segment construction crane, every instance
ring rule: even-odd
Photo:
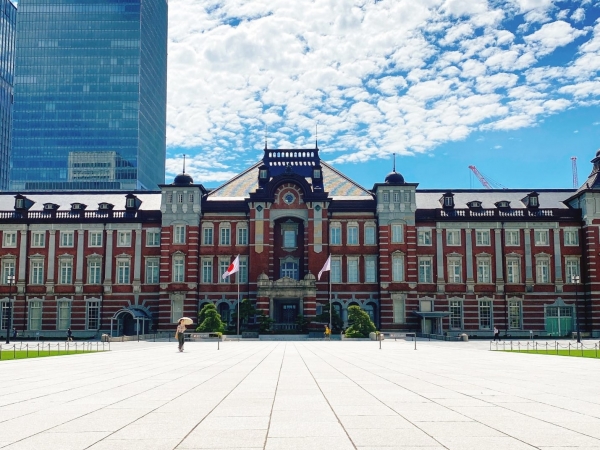
[[[490,177],[485,176],[473,165],[467,166],[475,175],[481,183],[486,189],[507,189],[506,187],[490,178]]]
[[[575,156],[571,157],[572,165],[573,188],[575,189],[579,188],[578,176],[577,171],[577,158],[578,157]]]

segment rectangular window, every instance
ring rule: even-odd
[[[149,247],[159,247],[160,245],[160,231],[147,231],[146,234],[146,246]]]
[[[509,246],[519,246],[520,244],[520,234],[519,230],[507,230],[505,231],[505,235],[506,245]]]
[[[404,192],[404,202],[406,203],[410,203],[411,201],[411,193],[409,192]]]
[[[185,244],[186,240],[186,229],[185,225],[175,225],[174,230],[174,244]]]
[[[7,329],[11,328],[11,324],[9,324],[9,302],[7,301],[2,301],[4,302],[0,302],[1,310],[1,320],[0,329],[6,330]],[[11,313],[11,319],[14,319],[14,315],[13,317]]]
[[[220,230],[220,245],[230,245],[230,228],[228,227],[222,227]]]
[[[579,258],[569,257],[565,259],[565,281],[568,285],[574,283],[573,277],[580,276],[580,269]]]
[[[432,245],[432,233],[430,229],[422,229],[418,230],[418,245],[423,246],[428,246]]]
[[[184,282],[184,258],[180,256],[178,256],[174,258],[173,263],[173,282],[177,283],[181,283]]]
[[[213,264],[212,260],[207,259],[203,259],[202,262],[202,283],[204,283],[208,284],[213,282],[213,278],[212,274],[213,270]]]
[[[333,245],[340,245],[341,243],[341,227],[338,225],[330,227],[330,244]]]
[[[95,330],[99,329],[99,311],[100,305],[98,301],[88,301],[86,307],[86,328],[89,330]]]
[[[400,201],[400,193],[398,192],[394,192],[393,195],[393,200],[395,203],[399,203]]]
[[[536,279],[538,284],[542,284],[551,282],[550,281],[549,264],[549,260],[544,258],[538,258],[536,261]]]
[[[370,257],[365,257],[365,282],[368,283],[374,283],[377,281],[376,278],[376,261],[375,257],[374,257],[368,256]]]
[[[29,301],[29,330],[41,330],[42,320],[42,301]]]
[[[384,203],[388,203],[389,201],[389,192],[384,192],[383,195],[383,201]]]
[[[520,260],[516,258],[507,258],[507,283],[513,284],[520,283]]]
[[[88,284],[101,284],[101,260],[89,260],[88,265]]]
[[[146,268],[145,266],[146,274],[146,284],[159,284],[159,259],[146,259]]]
[[[239,277],[239,282],[242,283],[247,283],[248,281],[248,263],[247,258],[243,257],[240,257],[239,264],[239,270],[237,274],[235,275]]]
[[[450,329],[463,329],[463,302],[460,300],[449,300],[449,310],[450,314],[449,321],[449,325]]]
[[[358,271],[358,259],[356,258],[348,258],[347,262],[347,266],[348,274],[347,279],[348,283],[357,283],[359,282]]]
[[[330,270],[331,282],[334,283],[341,283],[342,279],[341,274],[341,259],[339,258],[332,258],[330,264]]]
[[[183,203],[184,196],[183,193],[177,193],[176,196],[177,200],[177,203]]]
[[[448,258],[448,283],[462,283],[462,278],[461,274],[462,270],[462,262],[461,258]]]
[[[432,262],[431,258],[427,257],[428,258],[419,258],[418,261],[419,266],[418,271],[419,282],[424,283],[432,283],[433,281],[432,266]]]
[[[403,241],[403,225],[401,224],[393,224],[391,225],[392,235],[392,243],[402,243]]]
[[[15,261],[4,261],[2,264],[2,283],[6,285],[7,284],[9,284],[9,277],[13,278],[10,284],[14,284],[15,282]]]
[[[461,242],[460,239],[460,230],[447,230],[446,233],[446,242],[448,246],[459,246]]]
[[[237,230],[237,245],[248,245],[248,229],[245,227],[238,227]]]
[[[177,322],[183,315],[184,304],[183,299],[174,299],[172,300],[171,311],[171,322],[173,323],[177,323]]]
[[[486,257],[485,258],[477,258],[477,283],[491,283],[491,262],[490,258]]]
[[[45,232],[33,232],[32,235],[32,247],[41,248],[45,247]]]
[[[3,234],[3,247],[16,247],[16,242],[17,236],[16,232],[9,232],[5,231]]]
[[[218,282],[221,283],[230,283],[231,281],[231,276],[224,278],[223,279],[223,275],[227,270],[230,264],[229,260],[219,260],[219,278]]]
[[[404,281],[404,256],[399,254],[392,254],[392,282],[400,282]]]
[[[348,226],[347,229],[347,244],[350,245],[358,245],[358,227],[356,226]]]
[[[59,280],[59,284],[72,284],[72,260],[62,260],[59,267],[60,271]]]
[[[296,248],[296,231],[294,230],[283,230],[283,244],[284,248]]]
[[[57,307],[58,311],[57,330],[67,330],[71,325],[71,302],[67,301],[59,301]]]
[[[547,230],[535,230],[534,233],[535,241],[535,245],[541,246],[545,246],[549,245],[549,231]]]
[[[479,300],[479,329],[484,330],[490,330],[492,325],[492,302],[489,300]]]
[[[508,305],[508,311],[509,329],[522,329],[522,302],[517,300],[509,300]]]
[[[365,229],[365,245],[374,245],[376,244],[375,237],[375,227],[371,226],[366,226]]]
[[[565,230],[564,233],[564,245],[567,246],[578,246],[578,231],[576,230]]]
[[[405,300],[403,295],[399,294],[392,294],[393,310],[393,323],[405,323]]]
[[[31,279],[30,281],[32,285],[42,285],[44,282],[44,262],[41,260],[31,260]]]
[[[61,232],[60,235],[60,247],[73,247],[74,245],[74,232],[72,231],[69,231],[65,232]]]
[[[213,228],[211,227],[205,227],[207,228],[203,228],[203,245],[213,245]]]
[[[117,246],[120,247],[130,247],[131,245],[131,231],[119,231],[117,234]]]
[[[102,232],[94,231],[95,232],[90,231],[89,234],[88,246],[91,247],[102,247],[103,243],[103,238],[102,240],[103,235]]]
[[[476,230],[476,245],[479,246],[489,246],[490,244],[490,230]]]
[[[130,280],[130,260],[117,260],[117,284],[129,284]]]

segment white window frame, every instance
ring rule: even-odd
[[[492,300],[488,299],[480,299],[478,302],[478,324],[480,330],[492,330],[494,325],[493,322],[493,304]]]
[[[44,248],[45,246],[45,240],[46,232],[42,231],[42,232],[35,231],[37,232],[32,232],[32,236],[31,247],[36,248]]]
[[[100,323],[100,301],[96,300],[90,300],[86,302],[86,330],[95,330],[99,329]]]
[[[451,230],[446,230],[446,245],[449,246],[460,246],[461,244],[461,230],[455,229]]]
[[[392,253],[392,282],[405,282],[405,255],[401,253]]]
[[[578,230],[574,229],[564,229],[563,234],[564,232],[564,245],[567,246],[579,246],[579,241],[578,237],[579,233]]]
[[[245,256],[240,256],[239,261],[239,269],[237,273],[235,274],[238,279],[237,281],[240,283],[247,283],[248,281],[248,258]]]
[[[219,264],[218,269],[218,283],[221,284],[228,284],[232,282],[232,278],[233,278],[231,275],[225,278],[223,278],[223,274],[227,271],[227,269],[231,263],[230,259],[228,257],[227,259],[219,258],[218,263]]]
[[[30,261],[30,285],[44,285],[44,272],[45,274],[44,259],[42,258],[32,258]]]
[[[475,234],[476,232],[476,246],[490,246],[491,244],[491,234],[489,229],[476,229]]]
[[[337,223],[332,223],[330,227],[330,245],[341,245],[341,224],[336,222]]]
[[[551,282],[550,267],[550,256],[536,256],[535,260],[536,276],[536,284],[548,284]]]
[[[342,283],[342,270],[341,257],[332,257],[330,264],[330,277],[332,283]]]
[[[67,330],[71,327],[72,304],[71,300],[62,299],[57,300],[57,319],[56,324],[57,330]]]
[[[117,232],[117,247],[131,247],[131,238],[132,234],[130,230],[122,230]]]
[[[185,255],[178,254],[173,256],[172,277],[172,283],[185,283]]]
[[[210,246],[214,245],[214,228],[211,224],[211,226],[203,226],[202,229],[202,245]]]
[[[226,223],[228,224],[221,224],[219,227],[219,245],[222,246],[230,246],[231,244],[231,228],[230,224]]]
[[[178,320],[183,316],[184,310],[184,299],[182,298],[173,298],[171,301],[171,322],[176,324]]]
[[[64,285],[68,285],[73,284],[73,258],[60,258],[59,261],[59,277],[58,284]]]
[[[101,231],[89,231],[88,238],[88,247],[102,247],[103,245],[103,232]]]
[[[365,271],[364,277],[365,283],[377,283],[377,265],[376,256],[365,256],[364,261],[364,273]]]
[[[505,230],[505,245],[508,246],[520,246],[520,230],[506,229]]]
[[[28,329],[32,331],[38,331],[42,329],[43,315],[43,304],[42,300],[37,299],[33,299],[28,302]]]
[[[213,259],[211,258],[202,258],[201,262],[202,266],[202,275],[201,282],[204,284],[209,284],[213,283]]]
[[[61,231],[60,234],[60,243],[59,247],[65,247],[67,248],[74,247],[74,231]]]
[[[393,293],[391,296],[392,297],[393,313],[393,323],[398,324],[402,324],[406,322],[406,306],[405,302],[406,300],[404,294]]]
[[[238,224],[237,227],[237,245],[244,246],[248,245],[248,227],[244,224]]]
[[[161,231],[159,230],[148,229],[146,232],[146,247],[160,247],[161,235]]]
[[[17,245],[17,232],[15,231],[4,231],[3,234],[3,247],[6,248],[15,248]]]
[[[508,328],[512,330],[521,330],[523,327],[523,301],[516,299],[508,299]]]
[[[521,284],[521,261],[519,257],[506,257],[506,264],[507,284]]]
[[[580,256],[565,256],[565,284],[573,284],[573,276],[580,276]]]
[[[418,234],[417,245],[420,246],[431,246],[432,244],[432,230],[429,228],[421,228],[419,229],[418,230]]]
[[[87,284],[94,285],[98,285],[102,283],[101,276],[102,278],[102,260],[97,257],[88,259],[87,266]],[[97,272],[97,279],[95,276]]]
[[[2,284],[7,285],[9,284],[8,279],[9,275],[15,277],[15,278],[12,284],[14,285],[16,282],[15,272],[16,268],[16,260],[12,258],[7,259],[2,259]]]
[[[492,283],[492,279],[491,268],[492,268],[491,261],[491,256],[477,256],[476,260],[477,268],[477,283],[483,284],[487,284]]]
[[[464,325],[464,303],[462,299],[455,299],[449,299],[449,310],[450,314],[449,319],[449,330],[458,330],[463,329]],[[456,323],[458,319],[458,324]]]
[[[347,257],[347,283],[360,283],[359,268],[359,257]]]
[[[390,226],[390,242],[393,243],[404,243],[404,224],[398,223],[392,223]]]
[[[180,245],[185,244],[186,242],[186,226],[181,224],[178,224],[173,226],[173,244]]]
[[[376,227],[373,225],[366,224],[364,228],[364,245],[376,245]]]
[[[429,256],[424,257],[418,257],[418,283],[433,283],[433,258]]]
[[[346,237],[347,245],[359,245],[359,229],[358,224],[354,223],[347,225],[347,230]]]
[[[160,262],[159,258],[146,258],[145,263],[145,278],[146,284],[160,284]]]
[[[447,256],[447,271],[448,277],[447,282],[450,284],[458,284],[462,283],[462,257],[458,256]]]
[[[548,229],[535,229],[534,232],[534,242],[536,246],[549,246],[550,244],[550,234]]]
[[[131,260],[128,258],[117,258],[116,265],[116,280],[115,284],[119,284],[122,285],[126,284],[130,284],[131,276]]]

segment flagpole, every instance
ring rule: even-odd
[[[240,285],[239,283],[240,273],[239,270],[236,276],[237,282],[237,295],[238,303],[237,326],[237,333],[239,338],[240,336]]]
[[[331,270],[329,273],[329,296],[330,316],[330,322],[329,320],[330,331],[329,340],[330,338],[333,327],[332,320],[332,308],[331,289]]]

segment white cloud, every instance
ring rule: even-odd
[[[185,167],[198,183],[225,181],[262,155],[265,123],[270,146],[313,146],[315,124],[319,123],[319,146],[328,161],[358,162],[385,157],[391,153],[410,154],[429,152],[441,143],[465,139],[473,131],[489,129],[507,130],[533,126],[546,116],[579,105],[597,103],[600,96],[600,22],[592,28],[576,29],[576,24],[591,14],[589,1],[580,2],[570,11],[558,9],[553,0],[447,0],[341,1],[235,0],[173,0],[169,1],[168,146],[168,174],[180,173],[181,164],[174,152],[196,154]],[[567,63],[552,63],[555,50],[571,45],[577,38],[582,41]],[[524,25],[517,28],[509,26],[515,18]]]

